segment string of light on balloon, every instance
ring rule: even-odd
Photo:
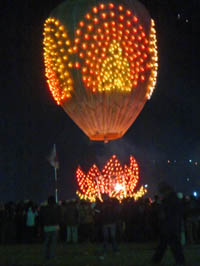
[[[69,57],[68,48],[71,44],[64,26],[60,23],[58,19],[52,18],[48,18],[45,23],[44,28],[44,42],[43,40],[44,48],[44,52],[45,72],[48,82],[49,87],[52,94],[58,105],[63,100],[71,97],[70,91],[74,90],[73,89],[73,80],[69,71],[69,68],[71,65],[69,61]]]
[[[150,37],[149,45],[150,44],[149,50],[152,56],[151,55],[152,60],[151,67],[151,72],[147,88],[147,98],[150,99],[155,87],[156,83],[158,67],[158,59],[157,44],[156,35],[155,24],[153,20],[151,19]]]
[[[130,92],[141,83],[148,82],[146,97],[150,98],[155,86],[158,64],[155,27],[152,19],[149,40],[138,18],[129,10],[120,5],[110,4],[101,4],[97,7],[93,7],[90,13],[85,14],[85,19],[79,22],[79,27],[76,31],[76,35],[75,39],[70,41],[66,29],[58,19],[52,17],[47,19],[44,26],[44,51],[45,71],[51,93],[58,104],[69,99],[74,88],[73,80],[71,72],[72,69],[80,70],[82,74],[82,81],[86,88],[93,92],[99,92],[117,90],[126,93]]]
[[[136,199],[144,195],[147,191],[143,186],[135,193],[135,188],[138,182],[139,178],[139,170],[138,165],[134,157],[130,155],[130,166],[125,165],[123,169],[121,165],[115,154],[113,155],[104,167],[101,172],[95,164],[91,167],[87,175],[85,175],[79,166],[76,172],[77,181],[79,188],[77,194],[81,199],[85,199],[90,201],[94,201],[98,198],[102,201],[102,194],[106,194],[110,196],[110,197],[114,197],[121,201],[123,199],[128,197],[132,197]]]

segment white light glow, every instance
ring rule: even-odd
[[[197,197],[197,192],[193,192],[193,196],[196,197]]]
[[[117,183],[115,186],[115,189],[118,193],[120,190],[124,190],[124,188],[121,184]]]

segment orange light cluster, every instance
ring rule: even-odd
[[[135,193],[135,188],[138,182],[139,176],[139,170],[138,165],[134,157],[130,155],[130,165],[122,167],[119,161],[114,154],[104,167],[101,172],[95,164],[91,167],[88,173],[86,175],[79,166],[76,172],[76,176],[79,187],[79,191],[77,191],[77,195],[82,199],[88,200],[92,202],[98,198],[102,201],[102,195],[105,194],[109,195],[109,197],[113,197],[118,199],[120,201],[125,198],[130,197],[137,199],[145,194],[147,191],[143,186]]]
[[[152,62],[150,64],[151,72],[148,83],[147,88],[147,98],[150,99],[155,87],[157,78],[158,64],[158,59],[157,44],[156,35],[155,24],[153,20],[151,20],[150,38],[149,45],[149,51],[151,55]]]
[[[150,71],[149,67],[153,62],[150,57],[148,37],[138,19],[132,12],[121,5],[107,4],[103,9],[101,4],[92,9],[91,13],[86,14],[85,19],[79,23],[79,27],[76,32],[76,36],[75,43],[77,43],[77,47],[76,52],[82,60],[83,65],[81,69],[85,86],[93,91],[102,91],[111,90],[130,91],[137,87],[140,82],[145,82],[148,77]]]
[[[43,42],[44,46],[44,53],[45,73],[50,90],[58,105],[64,100],[71,97],[70,93],[73,89],[73,79],[70,73],[69,68],[73,65],[69,60],[69,54],[68,56],[70,43],[65,27],[56,19],[54,18],[48,18],[45,23],[44,28],[44,38]]]
[[[67,32],[67,25],[63,26],[59,20],[54,18],[48,18],[45,23],[44,32],[44,56],[46,71],[49,87],[57,103],[59,104],[71,97],[71,93],[74,89],[74,82],[75,76],[72,75],[75,69],[81,75],[82,83],[86,90],[93,92],[113,91],[130,92],[142,83],[147,87],[146,97],[149,98],[155,86],[158,64],[155,28],[153,20],[151,20],[150,33],[146,32],[140,22],[138,17],[130,10],[121,5],[111,3],[107,4],[100,4],[92,8],[90,12],[86,13],[84,19],[78,22],[74,39],[70,41]]]

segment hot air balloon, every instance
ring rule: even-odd
[[[131,1],[126,0],[114,1],[75,0],[77,1],[68,0],[59,5],[50,15],[46,20],[44,24],[44,41],[43,39],[45,72],[49,88],[57,104],[60,105],[69,116],[91,140],[102,140],[106,141],[116,139],[122,137],[138,116],[147,100],[150,98],[156,83],[158,64],[156,37],[155,25],[148,12],[142,4],[135,0]]]

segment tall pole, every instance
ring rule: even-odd
[[[58,202],[58,194],[57,181],[57,169],[58,168],[54,167],[55,175],[55,198],[57,204]]]
[[[53,149],[50,155],[50,156],[47,157],[48,160],[51,165],[52,166],[54,167],[54,171],[55,183],[55,198],[57,204],[58,202],[58,190],[57,186],[58,188],[57,183],[57,170],[59,167],[59,162],[57,156],[56,148],[56,144],[54,144],[53,147]]]

